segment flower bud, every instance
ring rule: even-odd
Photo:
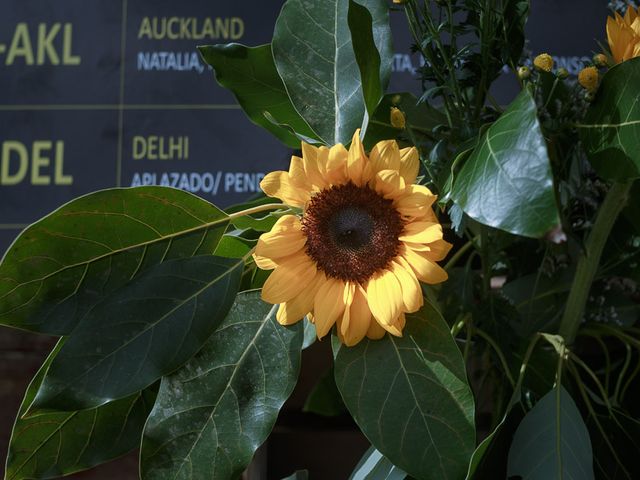
[[[552,57],[548,53],[544,53],[539,55],[534,58],[534,66],[538,69],[542,71],[550,72],[553,68],[554,62]]]
[[[578,76],[578,80],[579,84],[589,92],[594,92],[597,90],[599,79],[599,75],[598,71],[596,67],[591,66],[583,69],[579,72]]]
[[[589,91],[585,91],[584,95],[584,99],[588,102],[593,102],[593,101],[595,98],[595,92]]]
[[[518,77],[520,80],[524,80],[530,78],[531,74],[531,71],[529,67],[525,66],[519,66],[517,72]]]
[[[391,107],[390,116],[390,122],[393,127],[400,129],[404,129],[406,125],[405,116],[402,111],[395,107]]]
[[[561,79],[566,79],[569,75],[569,73],[567,69],[565,68],[559,68],[556,73],[557,77]]]
[[[608,66],[608,61],[607,56],[601,53],[593,56],[593,61],[594,65],[600,68]]]

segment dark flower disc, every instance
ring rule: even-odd
[[[327,276],[346,281],[355,281],[363,283],[377,272],[388,267],[392,259],[398,255],[400,243],[398,237],[402,234],[404,223],[400,214],[392,205],[392,200],[386,199],[367,186],[359,187],[351,182],[324,190],[312,197],[303,216],[302,229],[307,238],[306,252],[316,263],[319,269],[323,270]]]

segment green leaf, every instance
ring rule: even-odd
[[[346,409],[335,383],[333,367],[331,368],[322,375],[309,394],[303,407],[303,411],[329,417],[340,415],[346,413]]]
[[[303,349],[307,348],[314,344],[317,339],[317,333],[315,325],[309,321],[307,317],[302,320],[304,325],[304,330]]]
[[[370,447],[365,453],[349,478],[349,480],[403,480],[407,477],[406,473],[394,465],[374,447]]]
[[[6,254],[0,266],[0,323],[33,331],[58,335],[68,335],[96,303],[146,269],[169,259],[212,253],[228,223],[227,216],[213,205],[191,194],[175,189],[163,187],[140,187],[129,189],[111,189],[90,194],[74,200],[27,228],[16,240]]]
[[[381,140],[396,139],[401,135],[406,136],[406,131],[392,126],[390,122],[391,107],[397,107],[404,113],[406,122],[406,129],[410,129],[416,139],[434,140],[433,129],[439,125],[446,123],[446,117],[440,112],[426,103],[419,103],[416,97],[410,93],[404,92],[384,95],[369,122],[364,141],[365,146],[368,150]]]
[[[57,412],[26,418],[21,418],[33,400],[48,368],[65,341],[61,339],[43,364],[28,387],[16,419],[9,447],[5,476],[6,480],[55,478],[90,468],[118,457],[139,447],[143,426],[150,411],[155,397],[155,390],[149,389],[131,396],[105,405],[95,409],[71,412]]]
[[[468,480],[472,479],[476,475],[480,478],[484,478],[483,474],[488,477],[492,476],[499,477],[498,469],[505,469],[504,463],[497,466],[491,464],[491,455],[494,450],[502,450],[506,446],[507,451],[517,426],[523,417],[525,413],[524,407],[521,402],[521,390],[519,387],[514,392],[507,406],[502,419],[489,435],[476,447],[470,460],[466,478]],[[506,476],[506,471],[502,476]]]
[[[640,143],[640,94],[636,86],[640,83],[640,58],[635,58],[621,63],[613,67],[604,75],[594,102],[590,106],[582,125],[579,125],[581,140],[591,162],[600,175],[606,178],[620,180],[640,177],[640,151],[637,147]]]
[[[315,139],[317,136],[292,105],[284,85],[275,67],[270,44],[254,47],[248,47],[240,44],[232,43],[197,47],[207,64],[214,68],[217,80],[220,85],[232,91],[238,102],[252,122],[266,129],[291,148],[300,148],[300,139],[287,129],[276,124],[287,124],[298,134]],[[275,123],[270,120],[267,115],[274,119]]]
[[[336,383],[349,410],[360,428],[374,446],[394,464],[416,478],[445,480],[462,478],[475,444],[474,413],[473,397],[467,381],[463,359],[446,323],[433,307],[426,305],[419,313],[407,315],[407,323],[401,338],[388,335],[377,341],[365,340],[350,348],[334,343]]]
[[[170,260],[151,268],[121,289],[109,295],[92,309],[64,345],[54,360],[30,408],[31,412],[50,410],[70,411],[95,407],[139,391],[180,366],[199,350],[226,315],[233,302],[243,269],[244,261],[208,256]]]
[[[508,464],[508,476],[520,476],[529,480],[572,479],[590,480],[594,478],[592,448],[587,428],[573,400],[563,387],[556,387],[539,400],[534,407],[525,417],[516,431],[509,453]]]
[[[375,45],[373,34],[373,21],[372,16],[367,8],[351,0],[349,0],[348,13],[348,24],[351,36],[356,60],[360,73],[362,88],[367,115],[365,118],[373,114],[383,94],[383,90],[380,77],[380,70],[381,62],[380,55]],[[366,130],[366,124],[363,128]]]
[[[254,240],[249,240],[234,234],[234,232],[223,235],[214,253],[217,256],[228,258],[241,258],[248,254],[258,241]]]
[[[357,128],[361,126],[365,110],[359,69],[357,65],[347,21],[349,0],[328,0],[321,2],[311,2],[304,0],[290,0],[285,3],[276,22],[272,44],[275,65],[295,108],[318,135],[320,140],[327,145],[339,143],[348,144]],[[382,78],[387,75],[387,61],[392,58],[389,41],[388,9],[382,0],[362,0],[360,3],[368,8],[373,18],[373,36],[382,60],[383,69]]]
[[[245,469],[259,445],[263,443],[275,423],[279,410],[292,391],[298,377],[303,334],[302,323],[286,328],[278,324],[275,318],[277,307],[261,302],[259,290],[239,294],[228,316],[198,354],[179,370],[163,379],[156,403],[145,428],[141,457],[141,471],[143,480],[158,479],[235,478]]]
[[[519,235],[537,238],[542,236],[560,222],[555,200],[552,175],[546,145],[536,114],[536,105],[529,92],[524,89],[496,122],[486,132],[458,174],[451,192],[451,197],[470,217],[486,225]]]

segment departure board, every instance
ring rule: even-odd
[[[269,42],[283,0],[229,2],[216,0],[1,0],[0,29],[0,249],[3,253],[21,229],[71,199],[98,189],[144,185],[166,185],[190,191],[222,207],[248,199],[258,191],[261,178],[270,170],[286,168],[292,151],[246,118],[231,93],[216,84],[212,70],[200,59],[196,45],[236,42],[254,46]],[[597,48],[596,40],[603,40],[607,9],[604,0],[575,1],[534,0],[527,33],[531,41],[526,47],[534,53],[547,50],[557,56],[557,62],[575,74]],[[402,12],[391,12],[394,35],[393,73],[390,90],[420,92],[420,83],[416,73],[421,61],[411,50],[411,43]],[[517,89],[510,72],[498,81],[497,98],[506,104]]]

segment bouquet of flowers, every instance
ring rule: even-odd
[[[544,52],[530,59],[523,52],[528,0],[325,0],[287,0],[278,18],[271,44],[252,47],[236,44],[199,47],[219,83],[232,91],[248,118],[297,150],[287,171],[270,172],[261,183],[264,197],[224,210],[186,192],[160,186],[102,190],[73,200],[27,228],[6,252],[0,266],[0,323],[61,338],[29,386],[15,421],[6,470],[7,480],[50,478],[87,469],[140,447],[140,476],[144,479],[237,479],[268,436],[299,375],[301,351],[318,339],[331,342],[335,385],[341,400],[371,445],[352,477],[370,479],[591,478],[640,479],[640,357],[639,296],[640,210],[640,90],[640,14],[624,4],[606,20],[607,46],[573,79]],[[417,53],[422,56],[422,96],[386,91],[393,61],[389,15],[406,15]],[[506,108],[493,99],[491,85],[506,66],[519,81],[521,91]]]

